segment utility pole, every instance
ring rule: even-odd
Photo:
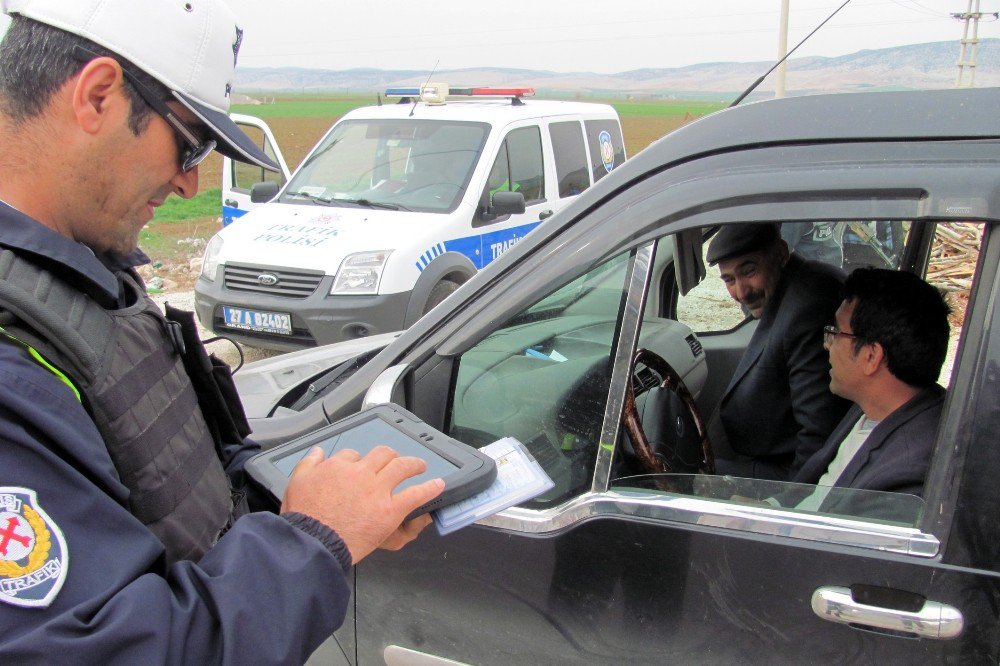
[[[779,31],[779,38],[778,59],[781,60],[786,56],[787,50],[789,0],[782,0],[780,16]],[[775,86],[775,98],[784,98],[785,92],[786,62],[782,61],[777,70]]]
[[[964,21],[963,35],[960,44],[960,55],[957,63],[958,71],[956,87],[974,87],[977,47],[979,42],[978,33],[979,20],[985,16],[990,16],[996,19],[1000,17],[1000,13],[980,13],[980,0],[968,0],[967,10],[963,13],[951,13],[952,18]],[[968,74],[968,82],[964,83],[966,71]],[[970,38],[970,23],[972,36]]]

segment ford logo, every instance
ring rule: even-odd
[[[279,279],[275,274],[265,273],[261,274],[257,277],[258,284],[265,286],[272,286],[276,285],[279,281]]]

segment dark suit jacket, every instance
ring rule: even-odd
[[[923,390],[877,425],[843,471],[835,486],[921,495],[925,477],[929,468],[934,442],[943,404],[945,391],[938,384]],[[863,413],[855,404],[831,435],[824,447],[810,458],[792,480],[798,483],[815,484],[826,471],[843,441]]]
[[[720,416],[731,447],[737,453],[752,459],[752,470],[741,474],[737,469],[726,473],[782,480],[790,479],[822,445],[850,406],[850,402],[829,393],[829,359],[823,345],[822,327],[833,322],[835,312],[841,302],[842,271],[826,264],[804,260],[793,253],[784,269],[773,299],[768,305],[720,403]]]

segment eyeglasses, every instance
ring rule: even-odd
[[[853,338],[860,338],[862,337],[852,333],[842,332],[833,325],[827,325],[823,327],[824,341],[825,344],[832,344],[835,337],[839,335],[841,336]]]
[[[165,102],[157,97],[148,87],[141,83],[137,76],[126,66],[119,61],[123,74],[139,95],[150,107],[168,123],[178,136],[182,139],[186,146],[179,145],[179,158],[181,169],[185,172],[191,171],[205,159],[216,147],[216,141],[212,139],[204,139],[198,136],[187,124],[180,120]],[[84,63],[101,56],[77,45],[74,49],[74,59]]]

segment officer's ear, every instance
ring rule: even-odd
[[[124,93],[124,77],[119,63],[111,57],[97,57],[85,64],[78,74],[67,83],[71,88],[72,113],[78,127],[87,134],[96,135],[117,115],[123,111],[127,114],[129,110],[129,99]]]

